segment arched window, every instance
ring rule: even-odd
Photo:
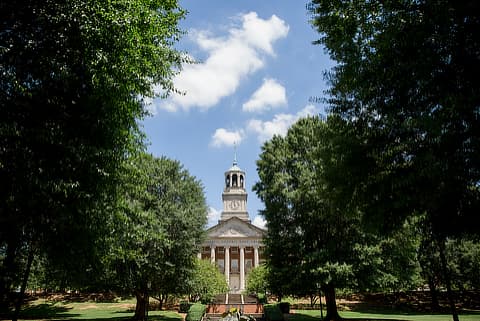
[[[244,186],[244,179],[243,175],[240,175],[240,187],[243,188]]]
[[[229,186],[230,188],[230,175],[227,175],[226,177],[226,181],[225,181],[227,189]]]
[[[238,185],[238,183],[237,174],[233,174],[232,177],[232,185],[233,187],[237,187]]]

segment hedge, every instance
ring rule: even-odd
[[[278,304],[278,305],[282,313],[287,314],[289,314],[290,308],[290,303],[288,302],[281,302],[279,303]]]
[[[196,303],[192,305],[191,305],[188,311],[187,315],[185,319],[187,321],[200,321],[205,313],[206,311],[206,305],[200,303]]]
[[[284,317],[282,312],[278,304],[265,304],[264,307],[264,313],[266,321],[284,321]]]
[[[192,303],[183,300],[179,302],[179,312],[182,313],[188,313],[189,309],[192,304]]]

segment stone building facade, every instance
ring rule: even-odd
[[[209,260],[218,267],[219,271],[224,274],[230,289],[230,293],[241,293],[245,288],[246,278],[251,269],[262,264],[264,260],[263,251],[263,237],[267,231],[251,224],[247,208],[247,194],[245,186],[245,172],[239,167],[235,158],[232,167],[225,172],[225,186],[222,194],[223,210],[218,224],[212,227],[207,230],[207,240],[202,246],[202,252],[198,255],[203,259]]]

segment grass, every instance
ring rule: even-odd
[[[412,312],[404,312],[406,313],[390,311],[381,313],[376,311],[376,313],[345,311],[340,311],[339,313],[345,320],[366,321],[384,321],[388,320],[393,321],[452,321],[452,316],[447,314],[427,314]],[[320,310],[296,310],[295,313],[289,315],[288,321],[320,321]],[[480,312],[473,312],[468,314],[461,314],[459,317],[460,321],[480,321]],[[324,310],[324,317],[326,312]]]
[[[50,301],[42,299],[37,299],[22,309],[20,319],[30,321],[57,321],[80,320],[115,321],[125,321],[131,319],[135,305],[135,299],[121,300],[114,300],[110,302],[104,302],[84,301],[80,302],[64,301]],[[340,315],[346,320],[361,321],[451,321],[452,317],[448,314],[436,314],[424,312],[406,311],[388,308],[373,308],[366,305],[355,308],[355,311],[340,311]],[[287,316],[287,321],[320,321],[320,310],[296,310]],[[175,311],[149,311],[149,320],[154,321],[182,321],[183,317]],[[480,321],[480,310],[467,313],[460,313],[460,321]],[[9,318],[3,318],[0,314],[0,320],[6,320]]]
[[[104,303],[92,302],[51,302],[43,300],[38,300],[31,303],[27,306],[23,308],[20,314],[20,320],[37,321],[43,320],[48,321],[84,320],[111,321],[117,321],[130,320],[134,314],[135,300],[121,300],[117,302]],[[182,321],[183,317],[175,311],[149,311],[149,320],[156,321]],[[4,319],[0,315],[0,321]]]

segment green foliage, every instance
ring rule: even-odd
[[[339,145],[343,135],[338,130],[341,119],[331,118],[323,121],[316,117],[301,120],[292,126],[285,138],[276,136],[262,147],[262,153],[257,163],[260,181],[253,187],[267,208],[262,212],[268,223],[269,227],[266,238],[270,285],[275,293],[307,295],[318,292],[318,284],[334,283],[338,286],[346,286],[352,277],[351,266],[356,260],[354,253],[355,244],[362,242],[362,234],[359,228],[358,212],[349,207],[350,200],[346,198],[348,185],[340,185],[347,180],[344,175],[349,173],[343,170],[351,154],[347,154],[339,148],[347,149],[349,145]]]
[[[199,303],[194,303],[190,308],[185,319],[187,321],[200,321],[205,313],[206,311],[206,305]]]
[[[480,243],[477,241],[469,239],[449,239],[446,245],[447,257],[450,264],[449,269],[452,273],[453,285],[460,290],[476,290],[480,289]]]
[[[182,313],[187,313],[189,311],[190,307],[192,304],[187,301],[182,300],[182,301],[179,302],[179,312]]]
[[[268,321],[284,321],[284,317],[282,312],[278,304],[265,304],[264,307],[264,311],[265,319]]]
[[[253,188],[265,204],[265,209],[262,213],[267,220],[269,229],[265,240],[267,247],[268,282],[272,292],[280,296],[287,295],[316,296],[321,289],[327,297],[327,306],[334,315],[335,301],[335,288],[345,288],[365,290],[397,290],[401,287],[408,288],[418,284],[418,265],[416,261],[416,250],[418,243],[414,230],[406,228],[393,235],[377,235],[370,233],[363,223],[365,206],[358,202],[356,191],[359,174],[370,162],[364,153],[365,148],[349,123],[337,116],[332,115],[324,120],[317,117],[302,119],[291,127],[284,138],[276,136],[262,147],[262,153],[257,163],[260,180]]]
[[[48,1],[2,1],[0,5],[0,114],[0,175],[2,183],[0,190],[0,252],[4,253],[0,258],[0,302],[4,299],[5,292],[18,285],[20,272],[26,264],[27,253],[40,254],[48,260],[49,268],[64,285],[77,286],[91,282],[101,275],[101,259],[103,251],[103,236],[108,234],[108,222],[116,201],[120,164],[129,154],[142,147],[143,136],[139,130],[137,121],[145,115],[144,98],[153,96],[153,88],[158,85],[165,94],[172,90],[172,79],[184,57],[172,47],[181,34],[176,23],[185,15],[175,1],[125,1],[101,2],[89,0],[69,1]]]
[[[470,1],[437,0],[427,1],[367,1],[313,0],[309,6],[313,25],[321,35],[319,41],[337,63],[328,76],[331,86],[327,93],[329,109],[350,124],[364,149],[368,166],[360,165],[365,170],[358,171],[353,180],[355,201],[365,214],[363,219],[382,232],[401,228],[406,218],[423,216],[426,233],[432,237],[425,241],[437,248],[443,277],[449,296],[454,320],[458,320],[453,300],[445,248],[448,237],[461,237],[467,234],[479,235],[480,222],[476,217],[480,209],[480,119],[479,115],[480,87],[478,53],[480,49],[480,7]]]
[[[268,288],[268,269],[266,265],[261,265],[252,269],[248,274],[246,282],[246,291],[249,293],[256,293],[257,295],[266,293]]]
[[[105,258],[110,274],[106,281],[109,285],[124,293],[135,293],[138,299],[149,295],[182,294],[188,291],[189,280],[194,278],[196,266],[196,255],[204,236],[204,228],[207,218],[207,212],[202,185],[184,169],[180,163],[166,158],[156,158],[147,154],[141,154],[125,163],[123,184],[124,198],[117,211],[108,237],[113,249]]]
[[[287,314],[290,312],[290,303],[288,302],[279,302],[278,305],[279,308],[282,313]]]
[[[431,225],[435,235],[450,236],[466,232],[477,234],[480,229],[475,216],[480,207],[480,192],[478,185],[480,178],[480,157],[478,140],[480,120],[478,107],[480,98],[480,81],[477,75],[480,70],[479,49],[480,14],[477,6],[468,1],[384,1],[380,2],[360,1],[350,2],[314,0],[312,4],[313,24],[322,36],[319,40],[338,64],[329,75],[331,85],[328,102],[332,111],[339,113],[355,126],[357,134],[361,136],[374,165],[364,170],[363,185],[357,193],[365,192],[362,202],[369,206],[368,214],[370,221],[383,223],[381,227],[402,226],[405,216],[426,213],[427,223]]]
[[[190,296],[193,297],[195,301],[200,301],[205,304],[212,302],[215,296],[219,294],[228,292],[228,285],[223,274],[219,272],[218,268],[207,260],[197,260],[194,274],[191,280],[189,291]]]

